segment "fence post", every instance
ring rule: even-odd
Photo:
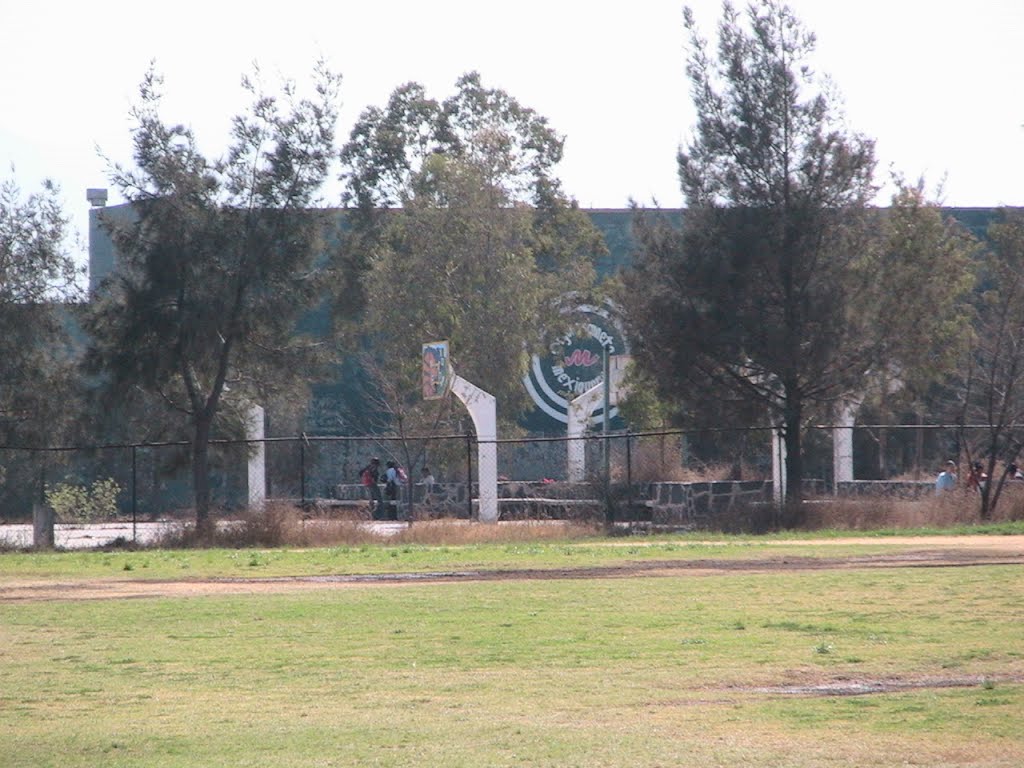
[[[32,504],[33,518],[33,547],[37,549],[53,549],[55,545],[55,516],[52,508],[44,501],[37,501]]]
[[[137,543],[137,450],[137,446],[133,444],[131,447],[131,473],[132,495],[132,537],[133,543]]]
[[[300,505],[304,509],[306,505],[306,487],[305,464],[305,436],[304,433],[300,441],[300,494],[301,498]]]
[[[603,457],[605,480],[606,495],[610,488],[610,446],[608,438],[610,430],[610,367],[611,357],[606,351],[603,355],[603,407],[602,432],[604,437],[603,446]]]
[[[626,438],[626,472],[627,494],[627,507],[630,512],[629,520],[632,524],[635,518],[635,510],[633,504],[632,473],[631,460],[631,446],[632,438],[631,431],[627,429]]]
[[[472,483],[472,434],[467,431],[466,435],[467,469],[467,504],[468,518],[473,520],[473,506]]]
[[[39,498],[33,502],[33,547],[37,549],[52,549],[55,545],[55,514],[53,509],[46,501],[45,495],[46,479],[45,456],[40,471]]]
[[[606,525],[609,526],[613,525],[615,521],[615,506],[611,491],[610,462],[610,442],[611,436],[606,432],[602,437],[604,456],[604,492],[606,508]]]

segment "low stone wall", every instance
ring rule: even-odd
[[[454,503],[466,501],[466,487],[464,483],[439,483],[431,486],[426,486],[417,484],[412,487],[414,502],[420,502],[428,497]],[[333,499],[349,501],[369,500],[371,496],[369,488],[360,484],[338,484],[333,489]],[[404,484],[400,490],[399,498],[405,503],[408,499],[409,488]],[[380,484],[381,496],[384,496],[384,485]]]
[[[601,498],[603,491],[599,486],[587,483],[522,481],[500,481],[498,485],[498,498],[503,499],[533,499],[544,498],[574,500],[592,500]],[[466,483],[436,483],[430,486],[416,484],[412,486],[414,502],[420,502],[429,496],[432,500],[454,504],[466,502]],[[367,500],[371,497],[369,489],[361,484],[340,484],[333,487],[333,498],[341,500]],[[401,489],[401,499],[405,502],[408,498],[409,487],[404,484]],[[473,483],[473,497],[478,495],[477,484]],[[380,489],[383,495],[383,483]]]
[[[717,481],[690,483],[651,483],[649,491],[652,523],[659,525],[697,526],[706,523],[714,516],[733,514],[757,505],[764,505],[772,500],[772,483],[763,481]]]
[[[905,500],[915,500],[935,494],[935,481],[896,481],[854,480],[856,481],[838,482],[837,487],[837,496],[843,498],[893,498]]]
[[[465,483],[437,483],[430,486],[416,484],[412,486],[412,496],[413,512],[416,517],[449,517],[466,518],[470,516]],[[339,501],[352,504],[368,504],[371,497],[369,488],[360,484],[339,484],[332,488],[333,499]],[[402,485],[399,495],[399,516],[403,518],[408,514],[409,502],[409,486]],[[382,483],[380,496],[384,497],[384,488]]]
[[[658,525],[698,527],[733,516],[742,516],[771,504],[773,498],[771,481],[660,482],[635,487],[629,496],[634,504],[648,511],[643,517]],[[576,519],[603,517],[605,510],[604,489],[601,484],[583,483],[523,481],[503,481],[498,483],[499,509],[501,518]],[[466,483],[438,483],[428,487],[419,484],[412,486],[414,508],[417,514],[469,517]],[[934,493],[934,484],[929,481],[854,481],[839,483],[838,498],[892,498],[914,500]],[[369,490],[360,484],[340,484],[333,488],[334,499],[353,503],[370,500]],[[831,494],[822,480],[807,480],[804,485],[805,497],[828,498]],[[408,486],[402,486],[400,498],[403,509],[408,507]],[[617,500],[623,501],[623,489],[614,489]],[[478,491],[475,482],[471,492],[476,499]]]

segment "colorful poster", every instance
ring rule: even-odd
[[[422,392],[425,400],[431,400],[443,398],[446,394],[450,385],[451,370],[449,362],[449,352],[448,341],[436,341],[423,344],[422,351]]]

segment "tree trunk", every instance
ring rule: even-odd
[[[888,479],[887,459],[888,443],[888,433],[884,426],[888,419],[887,392],[889,385],[888,378],[883,378],[880,397],[879,416],[879,422],[883,425],[879,428],[877,444],[878,446],[878,460],[877,464],[878,472],[878,479],[883,480]]]
[[[988,477],[980,487],[981,495],[980,520],[986,522],[991,520],[995,507],[995,503],[998,496],[994,491],[996,480],[995,473],[996,463],[994,458],[989,458],[984,470]],[[998,441],[994,439],[991,444],[990,457],[994,457],[998,451]]]
[[[802,456],[802,400],[790,397],[786,401],[784,415],[785,424],[784,439],[786,450],[785,472],[786,478],[786,495],[785,514],[781,522],[784,528],[799,524],[802,513],[803,489],[802,483],[804,471]],[[787,393],[794,390],[787,388]]]
[[[201,415],[196,417],[194,425],[195,429],[193,438],[192,457],[193,488],[196,519],[197,534],[203,539],[210,538],[212,531],[212,524],[209,516],[210,506],[209,443],[212,420]]]

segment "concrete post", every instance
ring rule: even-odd
[[[771,431],[772,453],[773,495],[773,502],[780,508],[785,504],[787,494],[785,465],[786,461],[786,450],[784,436],[780,428]]]
[[[53,549],[55,545],[55,512],[46,502],[34,502],[33,507],[33,547],[37,549]]]
[[[452,376],[451,390],[466,406],[474,423],[478,444],[478,466],[479,510],[478,517],[481,522],[494,523],[498,521],[497,488],[496,419],[496,400],[492,395],[457,375]]]
[[[266,495],[265,443],[263,442],[265,435],[264,409],[257,405],[250,405],[246,415],[246,439],[250,441],[259,441],[247,443],[249,455],[247,471],[247,499],[248,507],[253,510],[262,511],[265,505]]]
[[[608,396],[608,406],[605,416],[606,424],[611,406],[617,405],[620,399],[626,395],[626,389],[622,383],[626,368],[631,359],[629,355],[616,355],[609,358],[609,386],[605,388],[605,383],[601,382],[569,402],[567,414],[567,460],[568,478],[570,482],[583,482],[585,478],[585,441],[582,439],[593,411],[603,402],[606,391]]]
[[[854,478],[853,463],[853,427],[857,411],[860,406],[860,402],[846,402],[842,406],[837,416],[837,426],[833,431],[833,447],[834,481],[833,493],[838,493],[838,484],[842,482],[852,482]]]

